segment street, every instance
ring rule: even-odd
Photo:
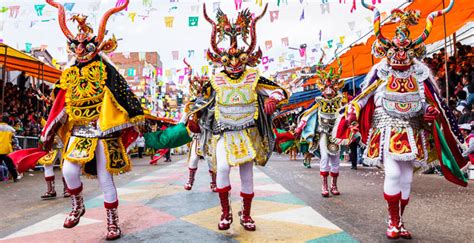
[[[346,163],[342,165],[339,188],[342,194],[338,197],[322,198],[320,194],[321,185],[317,163],[310,169],[303,168],[301,160],[289,161],[287,156],[275,154],[266,167],[256,167],[254,173],[256,195],[252,211],[252,215],[257,225],[257,232],[245,232],[239,224],[237,213],[240,207],[238,170],[234,169],[231,174],[232,190],[232,206],[234,213],[234,222],[228,231],[217,231],[220,209],[217,195],[209,190],[209,177],[206,164],[201,161],[193,191],[184,191],[183,186],[188,177],[184,156],[174,156],[171,163],[159,162],[159,166],[150,166],[147,159],[134,159],[133,172],[114,177],[120,198],[119,214],[123,235],[120,241],[127,242],[147,241],[152,242],[264,242],[275,241],[298,242],[385,242],[386,216],[386,206],[382,195],[383,171],[373,168],[361,168],[352,171]],[[28,172],[19,183],[0,183],[0,238],[2,242],[61,242],[84,241],[95,242],[104,240],[106,228],[102,196],[96,180],[83,178],[86,212],[79,225],[72,229],[61,228],[63,221],[70,209],[70,200],[62,198],[62,184],[56,169],[56,188],[59,198],[43,202],[39,197],[47,189],[41,172]],[[454,185],[437,175],[417,175],[413,184],[412,196],[405,214],[406,227],[413,233],[413,242],[469,242],[472,238],[472,226],[474,222],[472,198],[474,191],[473,187],[463,188]]]

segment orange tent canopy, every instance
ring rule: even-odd
[[[59,70],[50,66],[39,60],[9,46],[0,42],[0,66],[5,66],[6,70],[13,71],[24,71],[27,75],[31,76],[53,83],[57,81],[60,77],[62,72]]]
[[[368,40],[366,44],[359,44],[355,45],[348,51],[340,57],[343,67],[342,78],[346,78],[360,75],[368,73],[373,65],[381,60],[371,56],[371,48],[375,38],[373,34]],[[446,14],[446,34],[448,36],[454,33],[468,22],[474,20],[474,4],[472,4],[472,0],[455,0],[452,10]],[[422,33],[426,24],[426,18],[431,12],[443,9],[442,0],[416,0],[415,2],[409,5],[406,9],[413,9],[421,11],[421,16],[419,24],[410,28],[411,38],[414,39]],[[425,44],[430,44],[443,39],[444,37],[443,17],[441,16],[434,19],[433,28],[429,36],[425,42]],[[385,37],[391,39],[395,32],[397,25],[396,23],[387,23],[381,29]],[[337,66],[337,62],[334,61],[329,65],[333,66]],[[445,0],[446,7],[449,4],[449,0]],[[358,11],[371,11],[364,8]],[[352,58],[354,58],[354,69],[352,59]]]

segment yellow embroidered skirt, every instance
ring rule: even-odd
[[[95,153],[98,143],[102,143],[104,149],[107,171],[113,174],[123,173],[131,170],[131,163],[120,137],[106,138],[92,138],[76,137],[72,136],[69,141],[69,145],[64,155],[64,159],[70,162],[84,165],[83,170],[86,174],[95,175],[93,168],[90,173],[87,168],[91,166],[87,163],[95,163]]]
[[[214,151],[213,156],[213,161],[216,165],[216,151],[217,143],[221,138],[223,141],[226,159],[230,166],[234,166],[250,162],[254,162],[258,165],[265,165],[268,152],[268,145],[260,135],[256,127],[253,127],[238,131],[233,131],[225,132],[221,135],[214,135],[212,141],[212,146]]]

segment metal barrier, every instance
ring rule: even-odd
[[[18,145],[23,149],[32,148],[36,148],[38,147],[39,139],[38,137],[22,136],[15,136],[15,137],[18,141]]]

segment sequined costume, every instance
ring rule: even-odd
[[[309,153],[314,153],[319,147],[320,159],[320,174],[322,181],[322,197],[328,197],[330,192],[334,195],[340,195],[337,185],[337,180],[339,175],[340,153],[340,147],[335,139],[331,135],[335,124],[337,112],[342,107],[345,102],[343,95],[337,92],[344,86],[344,81],[339,79],[342,72],[342,65],[338,59],[339,68],[336,71],[332,66],[327,72],[323,69],[319,69],[316,74],[317,78],[316,84],[318,88],[322,93],[322,96],[316,97],[313,105],[304,112],[299,119],[298,127],[296,129],[296,134],[301,134],[301,143],[309,143]],[[331,190],[328,189],[328,176],[331,175],[332,179]],[[310,165],[307,160],[309,156],[305,153],[305,164],[308,168]]]
[[[188,168],[189,172],[188,179],[184,186],[184,190],[191,190],[193,186],[196,172],[197,172],[199,159],[205,160],[208,166],[208,171],[211,178],[210,187],[211,191],[216,192],[217,187],[216,184],[216,175],[214,167],[212,164],[210,156],[203,152],[210,150],[200,145],[206,146],[210,141],[205,137],[198,133],[194,133],[192,142],[189,144],[188,163]],[[190,112],[190,106],[194,105],[197,99],[204,99],[208,98],[209,94],[202,89],[206,86],[209,85],[210,79],[207,74],[197,75],[198,74],[193,75],[193,69],[191,65],[184,60],[183,61],[188,68],[188,78],[190,89],[191,101],[185,105],[185,109],[184,111],[186,114]],[[184,114],[182,122],[186,122],[185,121],[186,116]]]
[[[144,122],[144,114],[140,103],[129,87],[126,81],[119,73],[104,53],[109,53],[116,49],[117,44],[114,36],[108,40],[104,40],[107,21],[110,16],[125,9],[128,5],[128,0],[106,12],[101,20],[97,36],[94,35],[92,27],[87,22],[87,16],[81,15],[74,15],[71,19],[78,23],[78,32],[74,37],[66,25],[64,6],[52,0],[46,0],[50,5],[58,9],[58,17],[61,28],[68,40],[68,48],[75,58],[64,72],[53,90],[55,99],[45,127],[41,135],[41,139],[44,148],[49,148],[54,136],[58,135],[66,146],[63,152],[63,159],[62,170],[71,196],[73,207],[64,224],[64,228],[71,228],[77,225],[85,210],[81,193],[83,187],[80,178],[81,171],[85,174],[98,177],[99,183],[104,194],[104,204],[107,214],[107,240],[113,240],[121,237],[121,232],[118,222],[118,199],[116,190],[113,180],[113,175],[126,172],[131,169],[131,163],[125,149],[138,137],[137,126]]]
[[[421,12],[412,10],[403,11],[398,9],[392,10],[392,18],[400,23],[392,40],[387,39],[382,35],[380,27],[380,14],[376,8],[362,1],[363,6],[374,12],[374,28],[377,39],[373,45],[372,52],[377,57],[385,57],[381,62],[375,65],[362,85],[362,93],[352,100],[338,121],[334,135],[340,142],[345,143],[351,140],[354,133],[359,129],[363,141],[367,146],[364,156],[365,163],[376,164],[383,164],[385,173],[384,190],[384,196],[388,205],[389,220],[386,236],[391,239],[402,238],[408,239],[412,237],[405,227],[401,217],[409,200],[414,167],[426,165],[429,151],[434,149],[440,162],[443,175],[447,180],[462,186],[467,186],[467,181],[460,170],[466,163],[460,152],[458,145],[462,143],[462,138],[452,113],[439,95],[428,67],[417,59],[422,59],[426,51],[423,42],[428,36],[431,30],[433,19],[448,12],[452,7],[455,1],[451,0],[447,8],[443,10],[433,12],[428,15],[424,32],[416,39],[410,39],[409,25],[417,25]],[[434,143],[434,148],[429,142],[430,138]]]
[[[189,133],[200,133],[201,139],[211,143],[200,143],[204,153],[210,155],[217,172],[217,190],[219,195],[222,211],[218,225],[219,230],[228,230],[233,220],[229,197],[231,188],[229,177],[230,167],[239,165],[241,182],[242,209],[239,213],[241,225],[247,230],[252,231],[256,229],[255,223],[250,215],[252,201],[254,196],[253,183],[253,164],[265,165],[274,149],[274,138],[270,116],[275,110],[277,105],[288,98],[287,92],[271,81],[261,76],[257,69],[252,68],[259,64],[262,53],[260,49],[254,52],[257,43],[256,38],[256,24],[263,16],[266,11],[267,5],[262,14],[253,18],[249,10],[240,11],[235,22],[230,22],[227,16],[219,9],[217,13],[217,23],[208,16],[205,5],[203,7],[205,19],[212,25],[211,46],[207,53],[208,59],[223,70],[215,74],[211,79],[210,84],[203,87],[203,91],[207,93],[209,97],[202,99],[198,99],[191,105],[186,124],[187,133],[178,129],[183,129],[184,123],[173,128],[173,134],[179,133],[184,135],[179,139],[190,140]],[[147,144],[157,149],[170,144],[180,145],[177,136],[165,131],[147,135]],[[230,38],[230,49],[221,49],[216,45],[226,38]],[[238,48],[237,37],[241,38],[247,47]]]

